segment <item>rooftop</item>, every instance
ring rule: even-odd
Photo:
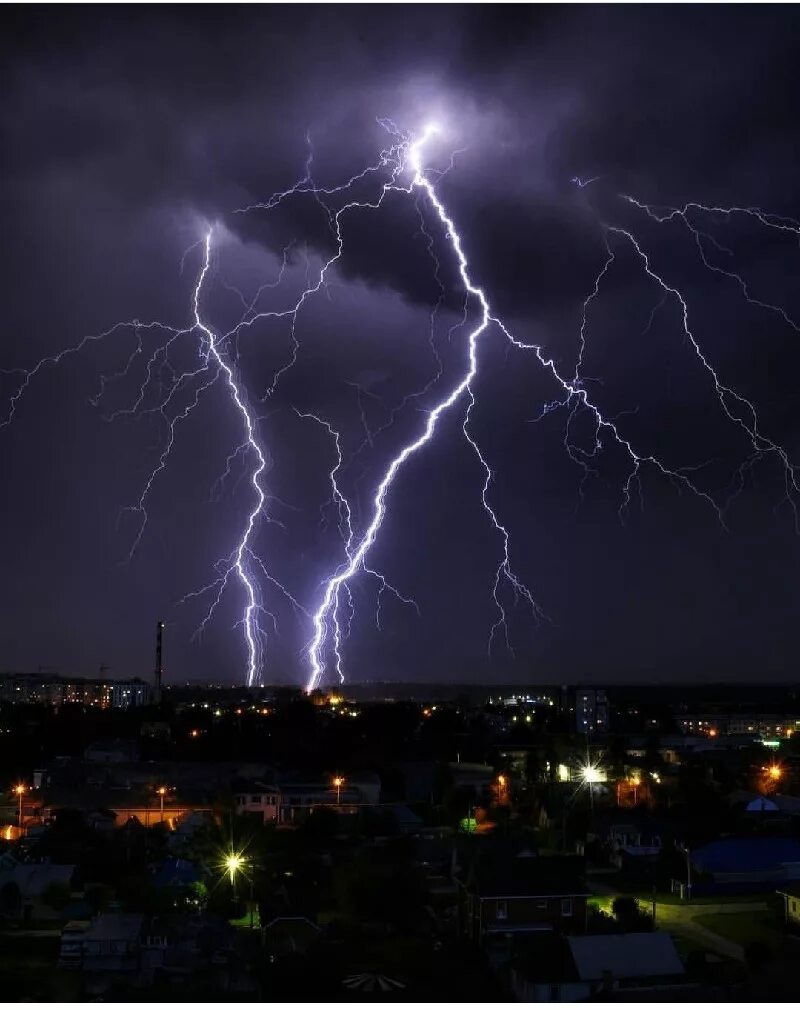
[[[651,978],[684,975],[684,968],[669,934],[660,932],[600,935],[572,936],[567,939],[580,979],[587,981],[602,979],[610,972],[614,978]]]

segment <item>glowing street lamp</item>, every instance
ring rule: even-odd
[[[229,874],[233,891],[234,901],[236,897],[236,875],[240,869],[244,866],[245,861],[241,855],[236,853],[231,852],[224,858],[224,867]]]
[[[342,785],[345,783],[345,779],[340,776],[336,776],[333,780],[333,784],[336,788],[337,792],[337,806],[341,805],[340,804],[340,794]]]
[[[590,763],[588,763],[580,769],[581,778],[584,783],[590,785],[601,782],[605,780],[605,775],[599,767]]]
[[[781,765],[774,763],[764,769],[767,780],[771,785],[775,786],[783,776],[784,771]]]
[[[18,826],[21,832],[23,820],[23,797],[26,791],[26,786],[21,783],[14,787],[14,792],[18,798]]]
[[[162,823],[164,819],[164,797],[168,789],[164,786],[159,786],[156,791],[160,798],[160,817]]]
[[[629,779],[629,785],[633,788],[634,792],[634,806],[638,805],[638,788],[641,784],[641,777],[637,774],[632,774]]]

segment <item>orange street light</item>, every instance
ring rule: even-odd
[[[18,796],[18,826],[21,832],[23,820],[23,797],[27,787],[21,783],[15,786],[13,791]]]
[[[345,783],[345,779],[340,776],[336,776],[333,780],[333,784],[336,788],[337,792],[337,806],[340,805],[340,793],[342,785]]]
[[[782,777],[783,771],[781,767],[777,764],[773,764],[768,768],[768,772],[770,779],[774,781],[778,781]]]
[[[160,798],[160,810],[161,820],[163,823],[164,813],[164,797],[167,792],[167,787],[163,786],[158,787],[156,791]]]

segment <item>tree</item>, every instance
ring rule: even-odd
[[[619,927],[614,917],[608,913],[596,907],[589,907],[587,914],[587,919],[586,930],[588,934],[611,934],[619,931]]]
[[[641,910],[635,898],[624,896],[618,896],[612,903],[612,911],[614,916],[623,932],[645,932],[653,929],[653,921],[652,916]]]

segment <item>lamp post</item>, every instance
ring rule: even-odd
[[[678,846],[679,850],[684,854],[686,860],[687,878],[686,890],[687,900],[691,900],[692,887],[691,870],[690,849],[684,844]]]
[[[160,820],[163,824],[164,816],[164,797],[167,791],[166,786],[161,786],[157,788],[157,792],[160,798]]]
[[[341,805],[340,804],[340,800],[341,786],[345,783],[345,779],[340,776],[336,776],[333,780],[333,784],[336,788],[337,792],[337,806]]]
[[[590,807],[593,813],[594,805],[593,788],[595,784],[605,780],[605,774],[598,766],[594,765],[589,761],[581,769],[581,777],[584,784],[588,785],[590,798]]]
[[[21,834],[23,823],[23,797],[27,787],[21,783],[14,787],[14,791],[18,798],[18,827]]]
[[[242,866],[244,862],[243,858],[239,855],[235,853],[230,853],[225,859],[224,865],[230,877],[233,893],[233,900],[236,901],[236,874]]]
[[[641,778],[637,775],[633,775],[629,780],[630,784],[633,788],[634,794],[634,806],[638,806],[638,788],[641,783]]]

